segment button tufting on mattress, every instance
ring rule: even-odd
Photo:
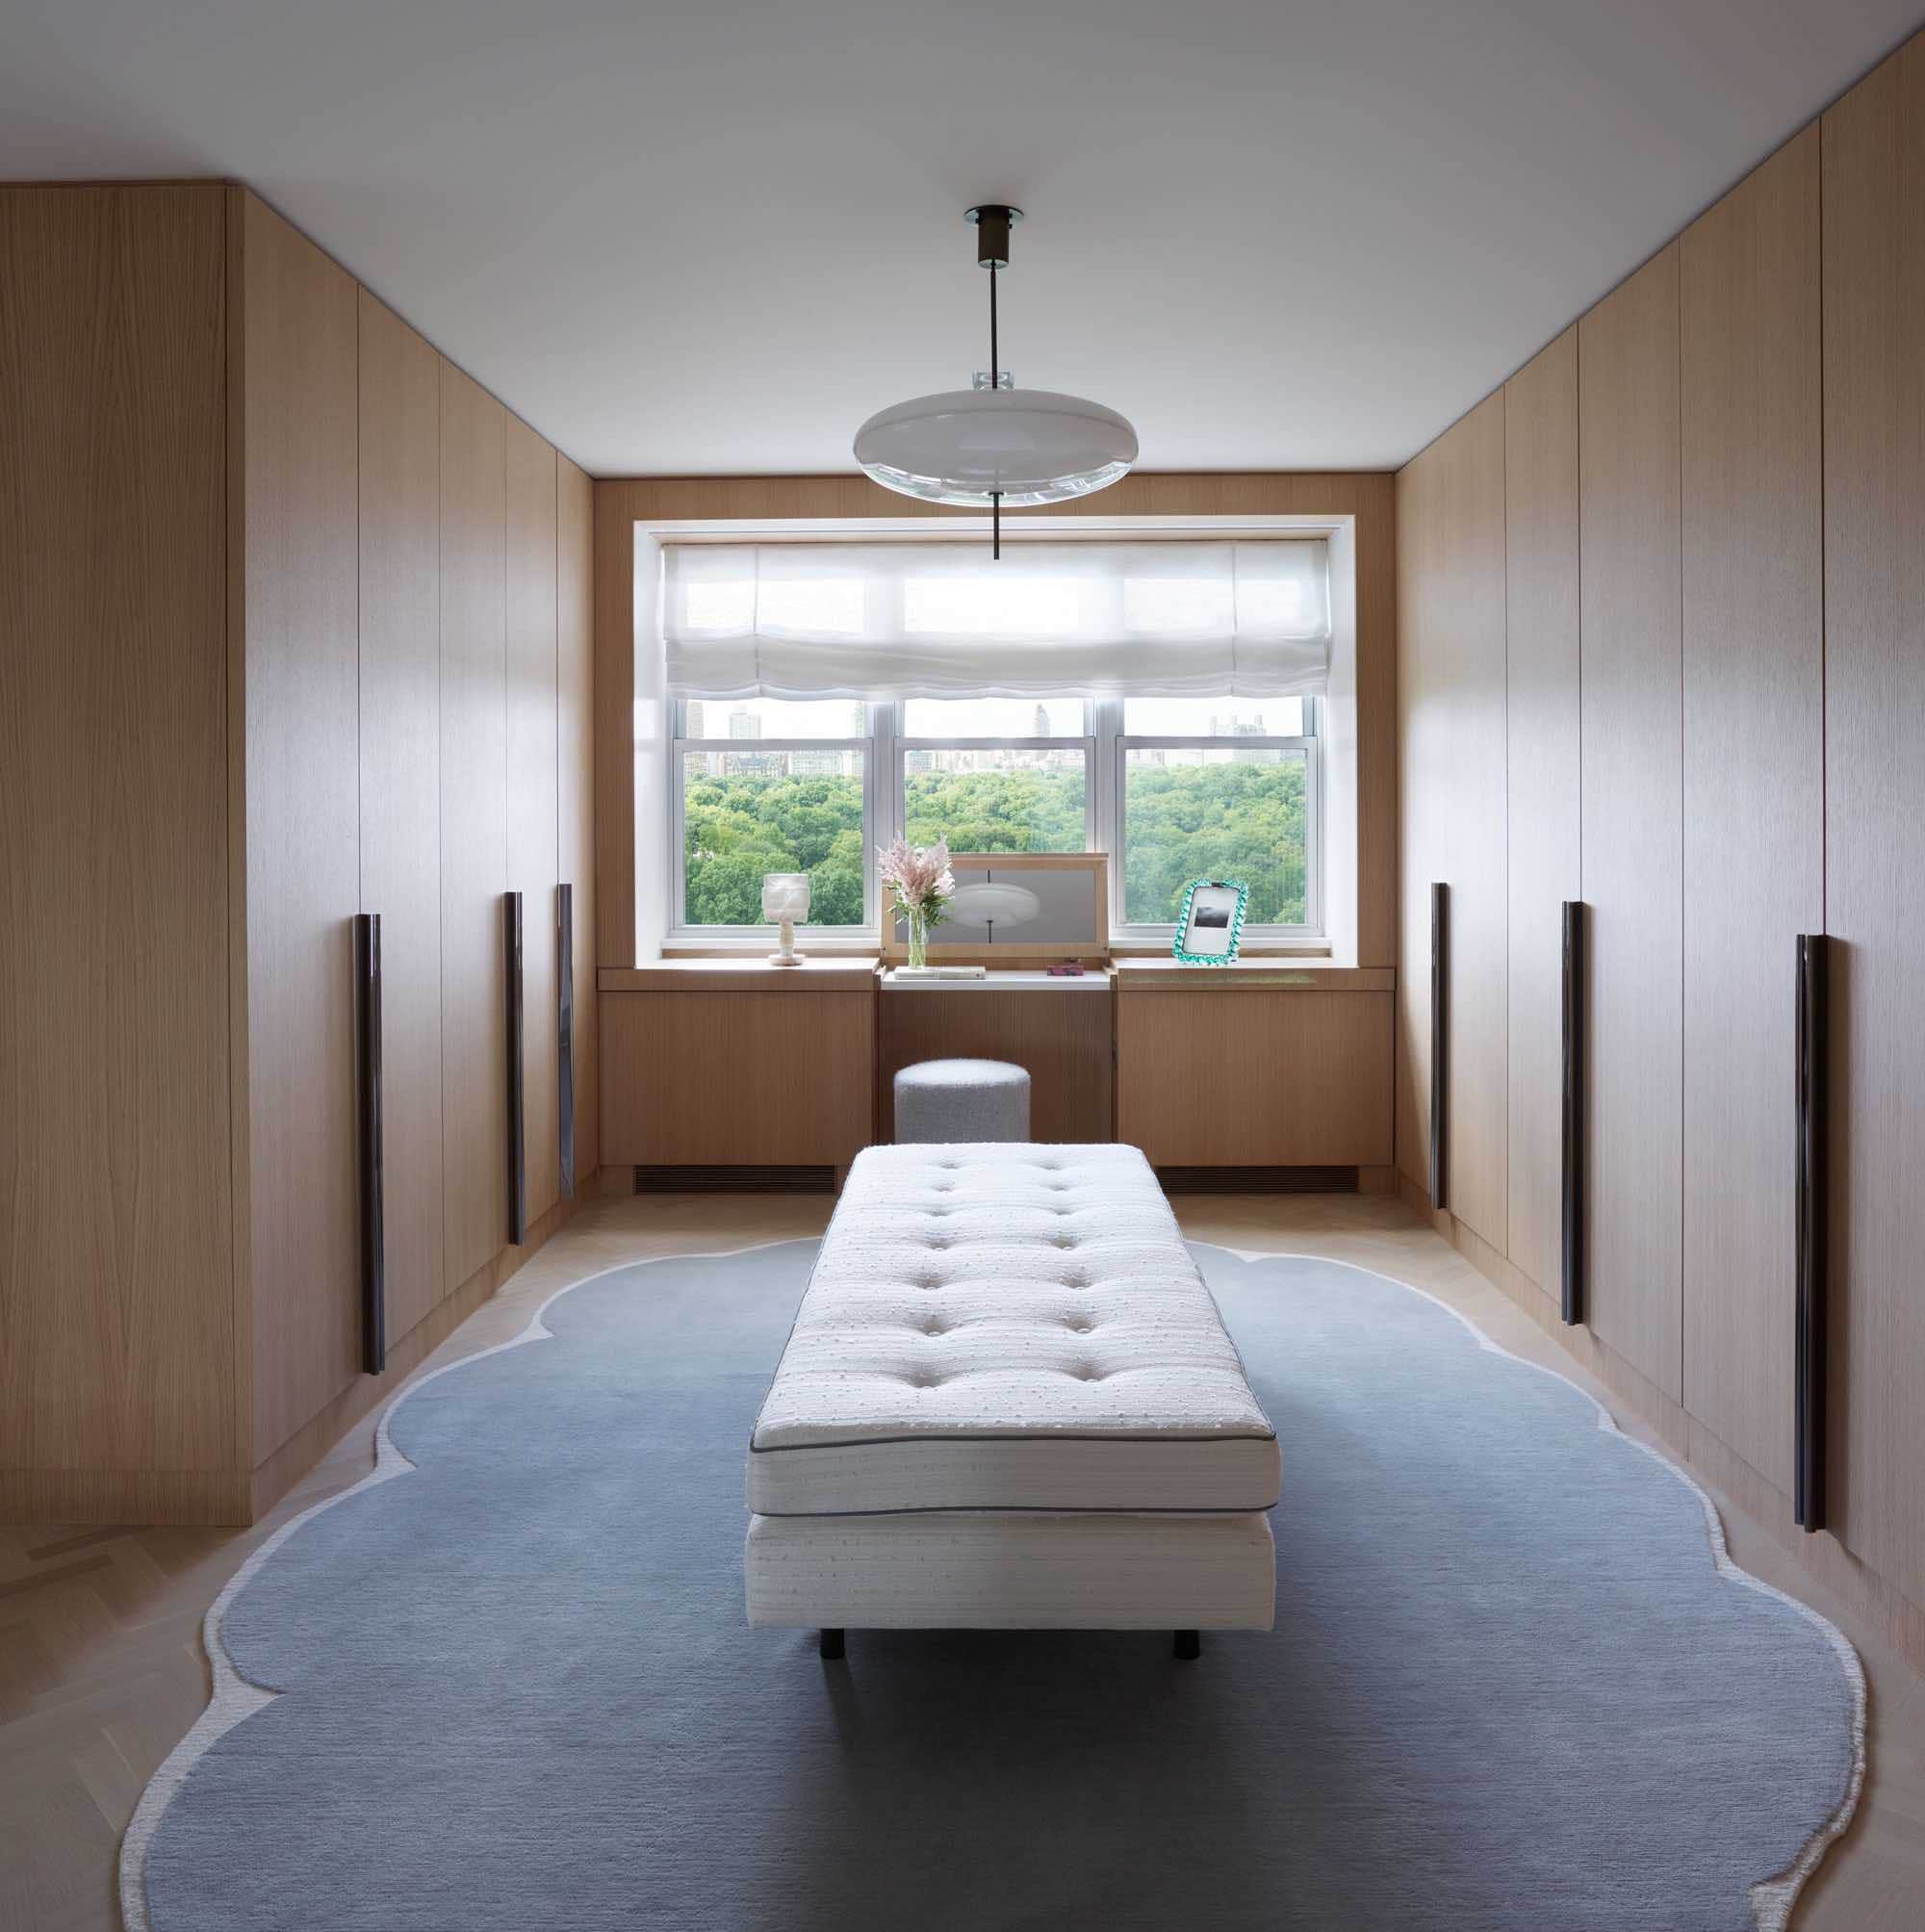
[[[1140,1151],[1116,1145],[1056,1151],[1018,1145],[908,1146],[869,1148],[853,1165],[754,1435],[752,1456],[751,1506],[777,1513],[941,1507],[1262,1507],[1274,1496],[1277,1447],[1156,1180]],[[1071,1458],[1055,1476],[1057,1446]]]

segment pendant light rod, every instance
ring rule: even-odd
[[[997,265],[992,259],[989,263],[989,388],[992,395],[1000,389],[998,341]],[[992,560],[1000,560],[1000,518],[1001,491],[991,493],[992,526]]]
[[[1023,210],[1001,204],[983,204],[966,210],[966,219],[978,227],[978,262],[989,271],[989,390],[992,395],[1000,391],[997,271],[1009,265],[1010,228],[1023,218]],[[989,492],[992,521],[992,560],[1000,560],[1000,515],[1002,491]]]

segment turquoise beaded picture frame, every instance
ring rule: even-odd
[[[1172,949],[1174,958],[1180,963],[1202,966],[1227,966],[1237,958],[1247,907],[1248,886],[1243,881],[1199,879],[1191,881],[1185,889]]]

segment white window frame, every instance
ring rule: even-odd
[[[914,751],[997,751],[1040,752],[1065,750],[1082,752],[1085,760],[1085,851],[1103,850],[1097,805],[1099,748],[1094,727],[1095,701],[1065,692],[1058,697],[1083,705],[1086,732],[1069,736],[908,736],[904,732],[907,700],[884,706],[890,736],[892,784],[886,807],[890,819],[881,840],[886,844],[903,829],[907,815],[907,755]]]
[[[798,925],[797,936],[821,945],[854,941],[874,944],[878,931],[879,908],[870,830],[877,822],[878,712],[890,709],[886,705],[867,704],[869,731],[864,737],[693,738],[684,735],[689,699],[673,699],[673,733],[669,759],[668,863],[673,914],[680,919],[686,912],[686,863],[684,754],[724,754],[859,751],[862,758],[862,809],[866,862],[863,868],[863,918],[860,926]],[[750,939],[765,944],[776,928],[763,922],[752,925],[692,924],[677,923],[672,934],[678,943],[730,942]]]
[[[680,703],[663,690],[657,586],[660,546],[671,542],[988,541],[989,519],[958,515],[934,526],[923,518],[637,519],[632,527],[636,590],[634,712],[638,785],[634,800],[638,853],[657,851],[665,862],[652,888],[644,865],[636,868],[637,958],[682,952],[733,953],[766,950],[773,927],[681,926],[684,876],[680,749],[741,749],[741,741],[680,740]],[[1340,703],[1338,719],[1323,695],[1305,701],[1316,709],[1306,786],[1306,924],[1244,928],[1246,948],[1321,957],[1355,944],[1357,837],[1354,516],[1292,514],[1100,516],[1085,512],[1067,517],[1024,517],[1025,533],[1103,540],[1144,536],[1257,539],[1284,534],[1319,537],[1330,543],[1332,569],[1332,698]],[[1174,926],[1122,923],[1123,867],[1116,843],[1123,752],[1120,701],[1095,701],[1090,845],[1112,852],[1111,944],[1122,950],[1168,946]],[[873,843],[886,840],[900,822],[894,705],[872,702],[864,769],[864,810]],[[803,928],[820,953],[861,954],[878,950],[880,926],[872,863],[864,878],[865,927]],[[803,748],[846,748],[861,740],[796,740]],[[666,761],[667,809],[657,802],[663,788],[658,760]],[[1244,737],[1230,742],[1256,747],[1270,741]],[[1112,704],[1115,721],[1106,732],[1103,713]],[[1019,749],[1049,741],[1011,740]]]
[[[1277,750],[1301,752],[1305,760],[1305,918],[1302,924],[1247,922],[1243,929],[1243,944],[1259,945],[1323,940],[1325,934],[1323,919],[1323,813],[1322,699],[1307,695],[1301,700],[1305,726],[1301,735],[1242,734],[1129,735],[1124,729],[1124,699],[1099,702],[1098,737],[1108,750],[1109,794],[1101,812],[1111,830],[1111,938],[1113,946],[1174,942],[1175,922],[1129,922],[1125,917],[1126,873],[1124,832],[1127,754],[1135,749]]]

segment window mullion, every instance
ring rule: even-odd
[[[1090,708],[1092,736],[1091,789],[1093,796],[1092,847],[1108,855],[1111,902],[1110,918],[1113,929],[1121,926],[1123,910],[1120,742],[1123,718],[1123,700],[1111,697],[1093,700]]]
[[[900,701],[889,700],[872,706],[872,758],[877,777],[872,822],[866,825],[864,853],[866,903],[871,906],[871,924],[879,930],[882,911],[875,881],[875,851],[888,845],[902,833],[902,775],[900,746]]]

